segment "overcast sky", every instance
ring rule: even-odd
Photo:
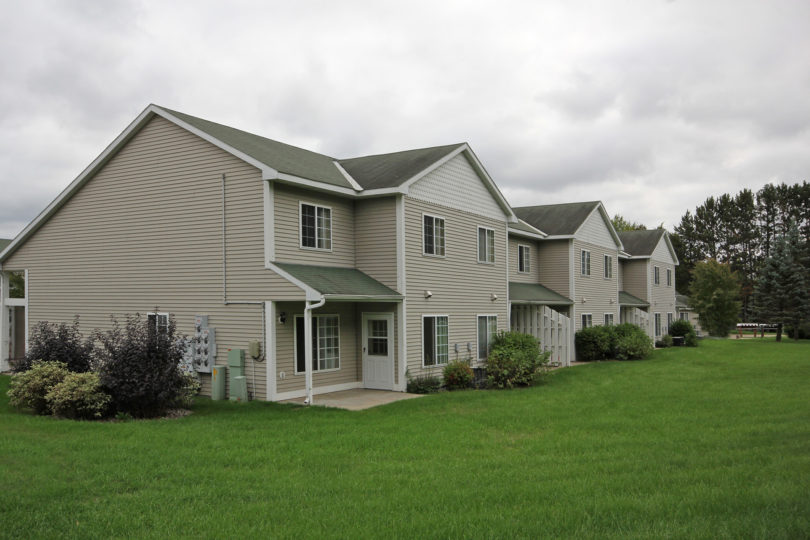
[[[467,141],[514,206],[602,199],[610,212],[653,227],[662,222],[669,228],[706,197],[772,182],[810,181],[810,2],[770,0],[446,2],[440,1],[194,2],[0,0],[0,237],[14,237],[151,102],[340,158]]]

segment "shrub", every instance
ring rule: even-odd
[[[456,360],[448,364],[443,370],[444,382],[448,390],[465,389],[471,386],[474,376],[472,368],[466,363],[462,361]]]
[[[661,346],[665,348],[672,347],[673,345],[673,339],[671,335],[667,334],[665,334],[661,339]]]
[[[43,415],[51,412],[46,395],[69,374],[66,364],[58,362],[34,362],[30,370],[13,375],[8,393],[10,404],[15,407],[32,409],[37,414]]]
[[[112,404],[115,411],[128,413],[135,417],[158,417],[181,400],[187,382],[179,366],[185,350],[184,340],[177,337],[174,318],[170,318],[166,331],[158,332],[154,325],[137,314],[133,317],[128,315],[123,329],[112,316],[112,329],[106,332],[96,332],[96,339],[101,343],[97,352],[101,385],[112,397]]]
[[[615,326],[591,326],[583,329],[576,333],[575,338],[576,352],[578,361],[588,361],[603,360],[614,356],[616,345],[617,335]]]
[[[620,337],[617,344],[615,357],[620,360],[640,360],[646,358],[652,353],[653,349],[652,341],[639,327],[639,332]]]
[[[681,319],[677,319],[672,322],[669,328],[669,334],[674,337],[682,337],[686,336],[690,332],[694,332],[693,326],[689,321]]]
[[[696,334],[693,330],[684,336],[684,345],[691,347],[698,347],[698,339]]]
[[[541,353],[538,342],[533,336],[517,332],[500,332],[494,336],[492,347],[486,362],[487,379],[490,386],[497,388],[510,388],[516,386],[525,386],[534,382],[538,372],[546,366],[550,353]]]
[[[176,404],[180,407],[187,408],[191,406],[195,397],[199,393],[201,386],[199,380],[196,374],[187,372],[183,372],[183,384]]]
[[[93,344],[91,340],[85,340],[79,331],[79,320],[77,316],[71,326],[65,323],[53,324],[46,321],[39,322],[33,327],[29,341],[28,351],[23,359],[17,361],[13,367],[16,372],[28,371],[35,361],[52,362],[59,362],[65,364],[68,370],[74,372],[86,372],[91,370],[92,366],[91,362],[93,349]]]
[[[406,389],[408,393],[421,394],[429,394],[438,392],[441,387],[442,383],[441,379],[434,375],[423,375],[412,378],[409,374]]]
[[[47,402],[54,415],[74,419],[97,419],[103,417],[107,411],[111,397],[102,390],[99,377],[96,373],[88,372],[86,373],[68,373],[62,381],[51,388],[46,397]]]

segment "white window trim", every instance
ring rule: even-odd
[[[154,315],[156,317],[155,322],[156,326],[156,330],[159,330],[160,326],[159,319],[160,321],[160,317],[165,317],[167,332],[168,330],[170,314],[167,312],[147,312],[147,323],[149,317]]]
[[[482,359],[480,357],[478,345],[480,342],[480,338],[478,322],[479,318],[484,317],[494,317],[496,322],[496,333],[497,331],[498,315],[494,313],[489,314],[476,314],[476,339],[475,356],[473,360],[477,362],[482,362],[486,360],[486,358]]]
[[[527,274],[531,273],[532,270],[531,265],[531,246],[526,244],[518,244],[518,273]],[[528,267],[528,270],[520,270],[520,253],[523,249],[527,250],[527,256],[524,261],[529,264],[523,266]]]
[[[334,245],[334,225],[335,221],[333,207],[312,202],[299,200],[298,228],[299,234],[299,249],[311,251],[328,252],[332,252]],[[316,211],[315,218],[316,219],[315,230],[316,247],[303,246],[303,232],[301,220],[302,218],[302,205],[307,205],[315,207]],[[330,248],[318,248],[317,245],[318,238],[317,227],[317,208],[329,209],[330,213],[330,233],[329,238]]]
[[[325,317],[336,317],[338,321],[338,367],[334,368],[319,370],[321,369],[312,368],[313,375],[317,373],[327,373],[340,371],[342,366],[341,344],[340,329],[341,331],[340,314],[325,314],[313,314],[312,319],[314,322],[316,318]],[[298,371],[297,360],[297,324],[296,320],[300,318],[304,318],[304,314],[295,314],[293,317],[293,338],[294,352],[293,357],[294,373],[296,376],[301,375],[305,375],[306,371]],[[317,351],[313,347],[313,355],[317,354]],[[317,328],[317,323],[314,327]]]
[[[580,276],[585,277],[591,277],[591,251],[584,249],[580,249]],[[585,273],[586,267],[583,260],[583,256],[587,253],[587,273]]]
[[[658,266],[654,266],[653,269],[653,284],[656,286],[660,286],[660,267]]]
[[[593,320],[592,313],[581,313],[580,320],[581,328],[586,328],[593,327]],[[588,326],[585,325],[585,321],[582,319],[587,316],[587,317],[590,317],[590,325]]]
[[[495,229],[488,227],[478,225],[476,234],[477,258],[477,262],[480,264],[485,264],[492,265],[496,264],[495,255]],[[487,256],[485,260],[481,260],[480,243],[480,230],[488,231],[492,233],[493,241],[493,246],[492,261],[489,261]],[[488,250],[488,242],[485,242],[485,246]]]
[[[673,275],[672,269],[668,268],[666,268],[666,273],[667,277],[666,284],[667,288],[672,286],[672,273]]]
[[[607,318],[609,315],[611,318],[611,323],[608,325],[612,326],[615,325],[615,314],[613,313],[604,313],[603,316],[603,325],[608,327]]]
[[[422,256],[436,258],[446,258],[447,248],[448,248],[447,241],[447,221],[443,216],[426,213],[422,213],[421,222],[421,234],[422,252]],[[441,219],[444,224],[444,255],[431,254],[425,252],[425,229],[424,218],[426,217],[430,217],[434,219]],[[435,245],[435,222],[434,224],[434,247]]]
[[[609,264],[604,264],[603,275],[604,279],[609,280],[613,280],[613,256],[605,254],[603,257],[603,263],[607,263],[609,258]],[[605,275],[609,272],[610,275]]]
[[[420,343],[421,351],[421,363],[423,369],[429,369],[447,366],[450,362],[450,317],[446,314],[423,314],[421,317],[421,327],[420,331],[421,337]],[[448,355],[447,362],[442,364],[436,363],[432,365],[425,365],[425,350],[424,343],[425,339],[424,330],[424,318],[437,318],[439,317],[444,317],[447,319],[448,337]],[[436,341],[437,333],[434,329],[434,350],[438,349]]]

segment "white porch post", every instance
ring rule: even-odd
[[[305,368],[305,376],[306,404],[311,405],[312,403],[312,360],[313,356],[312,343],[312,313],[308,302],[304,312],[304,332]]]
[[[269,401],[275,401],[277,390],[276,355],[276,306],[274,301],[265,301],[265,339],[264,348],[266,367],[266,399]]]
[[[8,363],[9,349],[9,317],[6,304],[6,299],[8,295],[8,279],[5,273],[0,270],[0,371],[7,371],[10,367]]]

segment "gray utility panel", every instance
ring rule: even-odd
[[[217,352],[215,327],[208,327],[208,315],[195,315],[195,321],[194,336],[192,340],[192,348],[194,369],[198,372],[210,373],[214,365]]]

